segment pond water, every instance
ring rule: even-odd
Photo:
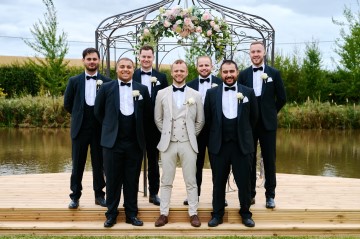
[[[277,136],[277,172],[282,173],[312,175],[356,178],[360,178],[360,130],[345,131],[335,130],[291,130],[279,129]],[[47,173],[71,172],[71,142],[69,129],[25,129],[3,128],[0,131],[0,175],[30,174]],[[91,165],[89,159],[85,170],[91,170]],[[207,161],[204,167],[209,168],[209,164]]]

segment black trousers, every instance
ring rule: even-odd
[[[226,142],[223,142],[219,154],[212,154],[213,174],[214,179],[213,186],[213,208],[212,217],[222,218],[224,216],[225,206],[225,195],[226,185],[231,168],[238,188],[238,195],[240,206],[240,210],[239,212],[242,218],[251,218],[252,214],[250,211],[250,203],[251,199],[250,194],[250,187],[251,165],[253,155],[251,154],[244,155],[241,153],[237,142],[233,141]]]
[[[253,199],[256,194],[256,165],[257,157],[256,159],[257,151],[257,147],[258,141],[260,144],[261,154],[263,158],[265,178],[265,185],[264,183],[265,190],[265,194],[266,198],[275,198],[276,178],[276,130],[272,131],[267,131],[264,127],[261,119],[260,118],[255,128],[253,133],[254,139],[255,152],[252,166],[251,189],[251,195]]]
[[[157,127],[156,127],[155,123],[152,123],[148,130],[146,144],[146,148],[148,163],[148,177],[149,191],[150,195],[157,195],[159,191],[160,184],[160,180],[159,163],[158,165],[159,157],[159,152],[157,148],[157,146],[159,142],[161,134]]]
[[[116,218],[118,214],[118,208],[122,190],[123,188],[124,198],[125,213],[127,217],[132,217],[137,216],[138,211],[137,198],[138,196],[139,180],[141,169],[143,153],[137,142],[129,143],[125,143],[117,141],[114,147],[110,149],[104,147],[103,151],[104,157],[104,164],[107,182],[106,193],[107,211],[105,214],[107,218]]]
[[[70,198],[74,200],[78,200],[82,194],[82,180],[87,157],[88,152],[88,148],[90,145],[90,151],[92,168],[93,180],[93,189],[95,193],[95,197],[104,197],[105,193],[103,189],[105,186],[105,182],[103,165],[103,161],[102,148],[100,145],[100,130],[90,128],[88,129],[81,129],[78,135],[75,139],[72,139],[72,170],[70,182],[70,188],[72,192],[70,194]]]
[[[197,137],[198,148],[197,161],[196,165],[197,167],[196,173],[196,177],[198,189],[198,196],[200,196],[201,192],[202,178],[204,163],[205,161],[206,149],[208,145],[208,139],[209,135],[208,131],[203,129]],[[211,164],[211,159],[210,161],[210,166]],[[209,157],[210,159],[210,154]]]

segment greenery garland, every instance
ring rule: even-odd
[[[138,36],[138,45],[134,46],[137,52],[143,45],[149,45],[156,47],[161,37],[178,37],[178,44],[183,44],[185,39],[189,39],[192,43],[191,48],[191,52],[196,54],[197,53],[203,52],[210,56],[215,52],[215,59],[219,62],[225,57],[226,47],[231,44],[231,39],[229,27],[225,20],[212,16],[210,12],[201,12],[198,8],[194,6],[184,9],[179,6],[176,6],[167,10],[162,7],[158,9],[160,13],[149,26],[144,25],[140,30],[140,36]],[[204,42],[198,42],[198,38],[199,36],[203,38]]]

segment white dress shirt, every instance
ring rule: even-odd
[[[179,90],[175,92],[173,92],[173,100],[175,103],[178,109],[179,109],[184,105],[185,101],[185,94],[187,89],[186,89],[187,87],[186,86],[184,91],[185,92],[183,92]],[[172,87],[174,87],[179,88],[184,87],[185,84],[180,87],[177,87],[173,85]]]
[[[151,82],[150,80],[152,76],[150,75],[144,74],[142,75],[141,76],[141,84],[145,85],[146,86],[147,86],[149,92],[150,98],[151,96]],[[141,69],[141,71],[147,72],[145,71]]]
[[[231,90],[225,91],[225,87],[229,87],[225,84],[223,84],[222,104],[222,110],[225,117],[229,119],[233,119],[237,117],[238,112],[238,108],[237,89],[237,85],[236,83],[230,87],[235,87],[235,91]]]
[[[262,73],[264,72],[265,67],[266,66],[262,65],[263,69],[263,71],[259,70],[255,72],[253,72],[253,87],[256,97],[261,96],[262,89],[262,85],[263,81],[261,78]],[[255,66],[253,66],[253,68],[258,68]]]
[[[209,82],[205,81],[202,83],[200,83],[200,79],[204,79],[203,78],[199,76],[199,93],[200,93],[202,97],[202,101],[203,105],[204,105],[206,93],[207,90],[211,88],[212,79],[212,75],[210,75],[207,77],[211,80]]]
[[[126,86],[121,86],[121,81],[122,80],[118,79],[119,88],[120,102],[120,110],[123,115],[128,116],[133,114],[134,112],[134,101],[132,93],[133,89],[132,84],[133,84],[131,79],[129,82],[126,83],[131,83],[131,85],[130,87],[125,85]]]
[[[92,79],[87,80],[86,77],[87,76],[93,76],[91,75],[85,74],[85,100],[86,104],[90,106],[94,106],[96,94],[96,80]],[[93,75],[95,76],[98,74],[96,73]]]

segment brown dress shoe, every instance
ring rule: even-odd
[[[201,225],[201,223],[198,216],[196,215],[192,215],[190,218],[190,220],[191,226],[196,227],[200,227]]]
[[[160,215],[160,216],[155,223],[155,227],[159,227],[163,226],[168,223],[168,217],[164,215]]]

